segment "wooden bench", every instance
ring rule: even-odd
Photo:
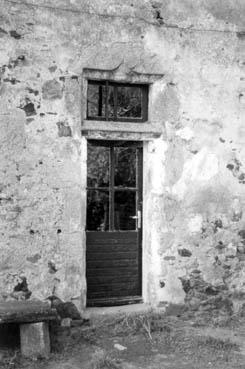
[[[49,321],[59,319],[55,309],[51,308],[49,303],[37,301],[30,301],[16,301],[0,302],[0,324],[6,324],[17,323],[20,327],[20,336],[21,352],[23,356],[30,357],[41,357],[48,358],[50,353]]]

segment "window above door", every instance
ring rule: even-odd
[[[148,118],[148,85],[144,84],[135,84],[121,83],[104,80],[102,81],[88,80],[87,93],[87,120],[96,120],[120,122],[146,122]]]
[[[164,78],[164,75],[138,73],[127,69],[125,65],[120,65],[122,66],[111,70],[107,70],[84,68],[82,76],[81,115],[82,121],[81,127],[82,135],[89,139],[118,140],[144,141],[159,137],[162,133],[162,124],[158,121],[154,121],[153,106],[153,86],[159,79]]]

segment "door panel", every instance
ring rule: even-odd
[[[99,291],[101,296],[109,298],[119,296],[119,290],[127,290],[127,294],[133,296],[139,294],[138,283],[138,247],[137,232],[87,232],[87,289],[88,299],[97,296]],[[110,276],[110,281],[108,281],[108,273]],[[128,281],[124,281],[127,276]]]
[[[130,302],[133,298],[141,296],[141,219],[137,219],[142,209],[142,150],[141,143],[122,141],[88,141],[88,160],[87,217],[86,269],[87,283],[87,306],[101,305],[103,299],[103,305],[110,305],[113,299],[115,305],[123,299],[125,303]]]

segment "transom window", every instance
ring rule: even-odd
[[[106,80],[107,81],[102,81],[88,80],[87,103],[87,119],[94,120],[112,121],[121,122],[146,122],[148,113],[148,85],[144,84],[129,84],[113,82]]]

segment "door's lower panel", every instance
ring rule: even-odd
[[[98,306],[112,305],[117,305],[120,300],[120,304],[129,303],[132,298],[141,299],[141,268],[139,248],[138,235],[137,231],[132,231],[128,232],[87,232],[86,272],[87,282],[87,297],[88,305]]]
[[[94,307],[113,306],[118,306],[131,304],[142,303],[143,301],[142,297],[140,296],[130,296],[126,297],[122,297],[110,298],[90,299],[87,302],[87,307]]]

